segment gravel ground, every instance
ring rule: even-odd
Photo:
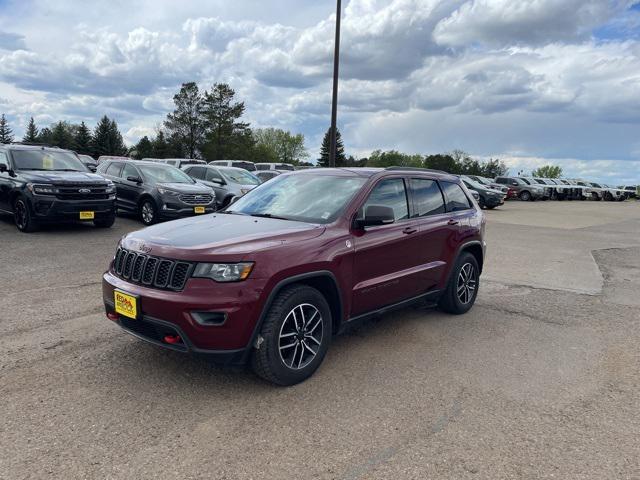
[[[0,221],[0,333],[6,345],[0,354],[1,402],[4,414],[0,430],[0,478],[163,478],[256,479],[268,478],[363,479],[640,478],[640,203],[551,202],[511,203],[487,213],[489,254],[477,305],[469,314],[457,318],[420,307],[393,313],[336,339],[321,369],[307,382],[292,388],[274,388],[244,371],[222,370],[199,360],[154,348],[123,333],[104,317],[99,280],[121,234],[141,227],[134,220],[122,218],[108,232],[79,226],[46,230],[32,235],[19,234],[7,219]]]

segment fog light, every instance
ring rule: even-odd
[[[205,326],[220,326],[224,324],[227,318],[227,314],[223,312],[191,312],[192,317],[195,319],[198,324]]]

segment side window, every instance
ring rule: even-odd
[[[120,175],[125,180],[129,177],[140,177],[140,175],[136,168],[133,165],[129,164],[125,164]]]
[[[170,165],[176,166],[174,165],[176,165],[176,161],[174,160],[168,160],[166,163]]]
[[[399,178],[395,178],[382,181],[375,186],[368,199],[364,205],[362,213],[366,212],[366,208],[371,205],[386,206],[393,208],[395,216],[395,221],[402,220],[408,218],[408,206],[407,197],[404,180]]]
[[[221,176],[215,169],[209,168],[206,173],[206,180],[209,181],[217,181],[222,182],[222,178]]]
[[[0,152],[0,164],[2,164],[6,166],[8,170],[9,166],[8,161],[6,154],[4,152]]]
[[[441,184],[446,200],[447,211],[452,212],[470,209],[471,205],[466,195],[462,189],[458,184],[447,182],[441,182]]]
[[[501,184],[506,184],[508,183],[508,179],[503,177],[500,177],[496,179],[496,183]]]
[[[187,174],[193,178],[197,179],[204,180],[205,174],[205,168],[203,167],[191,167],[186,170]]]
[[[111,163],[106,169],[105,174],[107,175],[116,177],[119,176],[120,171],[122,167],[122,163]]]
[[[435,215],[445,213],[445,205],[442,193],[436,181],[425,179],[414,179],[411,180],[412,186],[412,190],[414,195],[416,211],[416,216],[422,217],[431,215]]]

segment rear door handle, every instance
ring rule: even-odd
[[[460,224],[459,223],[459,221],[454,219],[451,219],[446,223],[451,226],[456,225]]]
[[[417,229],[412,227],[407,227],[403,230],[403,234],[412,234],[417,232]]]

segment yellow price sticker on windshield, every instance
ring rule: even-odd
[[[43,169],[50,170],[54,169],[54,158],[49,155],[45,155],[43,158]]]

